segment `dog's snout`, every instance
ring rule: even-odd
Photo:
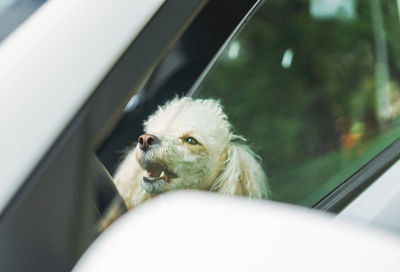
[[[139,137],[138,142],[140,149],[144,151],[148,150],[150,146],[156,144],[159,140],[155,135],[149,134],[144,134]]]

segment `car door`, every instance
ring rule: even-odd
[[[0,193],[0,232],[1,270],[8,271],[49,271],[70,270],[84,250],[98,234],[93,192],[93,184],[96,178],[96,161],[94,152],[116,122],[130,96],[135,93],[143,81],[202,8],[207,1],[169,1],[154,0],[145,2],[133,1],[114,1],[110,2],[86,1],[49,1],[36,10],[16,28],[10,28],[6,37],[0,45],[0,70],[1,86],[0,91],[2,139],[0,164],[2,168],[2,183]],[[11,1],[7,11],[23,1]]]
[[[220,99],[237,132],[245,137],[252,148],[261,158],[272,189],[272,200],[321,210],[360,218],[366,212],[361,209],[352,210],[353,205],[364,207],[363,196],[376,185],[385,184],[383,192],[393,189],[381,173],[397,173],[395,169],[399,155],[397,39],[399,33],[396,1],[337,1],[329,6],[326,1],[175,1],[141,3],[119,1],[109,4],[96,2],[50,1],[4,41],[0,49],[0,62],[2,126],[9,128],[3,135],[1,161],[5,183],[1,193],[0,241],[2,246],[1,265],[6,269],[70,269],[97,234],[93,202],[96,156],[112,175],[128,147],[133,145],[142,131],[142,121],[162,103],[178,95]],[[396,194],[392,194],[391,208],[395,207]],[[373,202],[382,201],[382,209],[386,200],[375,197]],[[378,217],[369,217],[369,223]]]

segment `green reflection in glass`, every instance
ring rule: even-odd
[[[323,11],[330,16],[316,16],[308,1],[293,1],[269,0],[255,14],[226,48],[196,93],[200,97],[211,97],[221,99],[230,118],[238,132],[246,137],[254,150],[263,158],[264,168],[270,180],[274,200],[309,206],[313,205],[354,173],[400,136],[400,33],[396,1],[351,1],[353,5],[347,6],[349,16],[345,20],[341,13]]]

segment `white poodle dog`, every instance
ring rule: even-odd
[[[144,134],[139,137],[136,147],[130,151],[117,169],[114,181],[129,210],[151,197],[167,191],[183,189],[191,189],[213,191],[228,195],[241,195],[256,198],[268,198],[269,192],[267,179],[256,155],[244,143],[244,138],[233,133],[232,128],[219,102],[212,99],[193,99],[187,97],[183,98],[176,98],[162,106],[144,122]]]

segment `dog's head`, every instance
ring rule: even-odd
[[[137,160],[140,166],[144,170],[141,185],[148,193],[157,194],[167,191],[181,189],[198,189],[220,191],[230,194],[237,194],[252,195],[256,197],[265,197],[267,192],[266,187],[266,179],[261,167],[250,150],[245,145],[233,143],[241,138],[233,134],[231,126],[219,102],[211,99],[176,98],[158,109],[144,124],[145,133],[139,137],[135,152]]]

